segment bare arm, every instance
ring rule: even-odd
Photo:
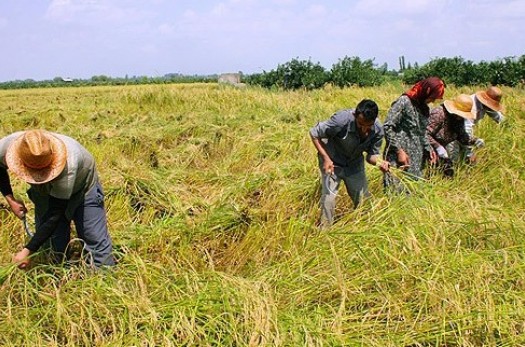
[[[383,172],[389,172],[389,165],[390,163],[386,160],[381,160],[379,155],[370,155],[372,156],[367,156],[367,158],[366,159],[369,164],[376,166]]]

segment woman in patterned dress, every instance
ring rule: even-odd
[[[454,173],[450,156],[446,148],[448,144],[457,141],[463,146],[473,146],[480,147],[484,144],[483,140],[475,137],[468,133],[465,128],[465,122],[474,120],[477,116],[472,112],[473,106],[473,100],[469,95],[461,94],[452,100],[446,100],[440,105],[431,110],[427,130],[427,136],[429,142],[439,157],[438,167],[442,170],[445,176],[452,177]]]
[[[435,162],[437,157],[428,140],[426,133],[430,111],[428,104],[442,98],[445,90],[445,84],[439,77],[430,77],[416,83],[412,88],[404,93],[392,103],[384,123],[386,145],[384,152],[384,157],[392,166],[400,168],[406,172],[407,176],[417,179],[423,176],[423,170],[427,159]],[[398,193],[406,190],[399,180],[388,171],[384,176],[384,184],[386,189],[392,189]]]

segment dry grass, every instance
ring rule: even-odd
[[[315,152],[306,133],[311,126],[341,108],[354,107],[363,97],[377,100],[383,120],[389,105],[404,89],[400,86],[283,92],[193,84],[180,85],[0,91],[0,119],[3,135],[22,129],[41,127],[75,137],[95,155],[106,193],[109,224],[121,264],[110,272],[92,273],[82,267],[62,268],[39,262],[25,273],[10,266],[10,257],[24,242],[23,226],[12,215],[0,210],[2,229],[0,236],[0,345],[82,346],[225,345],[257,346],[324,345],[405,346],[499,346],[524,344],[524,216],[524,126],[525,90],[504,88],[508,121],[503,127],[485,119],[476,130],[488,145],[479,152],[480,162],[473,168],[459,167],[453,181],[434,175],[426,182],[414,183],[412,197],[383,195],[379,170],[367,167],[373,197],[354,211],[346,194],[340,194],[338,205],[339,220],[330,231],[320,232],[315,226],[318,215],[319,184]],[[24,184],[13,178],[15,192],[26,200]],[[447,88],[447,97],[475,90]]]

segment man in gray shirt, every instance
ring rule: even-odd
[[[35,233],[27,245],[12,258],[22,269],[29,265],[29,256],[40,248],[49,239],[52,249],[62,257],[70,241],[71,221],[74,221],[79,238],[83,240],[89,259],[96,267],[115,264],[112,252],[112,242],[108,232],[103,192],[99,181],[94,159],[90,153],[75,140],[67,136],[40,130],[30,130],[11,134],[0,140],[0,189],[14,214],[21,219],[25,218],[26,208],[23,202],[14,197],[7,169],[31,185],[28,194],[35,207]]]
[[[322,189],[320,202],[321,208],[321,227],[328,227],[334,222],[335,200],[341,181],[345,182],[345,187],[356,208],[363,197],[369,196],[363,153],[367,152],[366,161],[372,165],[376,165],[384,172],[389,172],[389,162],[378,160],[384,134],[381,122],[377,118],[379,106],[372,100],[364,99],[357,106],[355,110],[349,109],[338,111],[330,119],[320,122],[309,130],[310,136],[318,154],[319,165],[321,172],[321,179]]]

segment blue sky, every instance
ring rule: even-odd
[[[51,79],[55,77],[88,78],[98,74],[114,77],[135,76],[161,76],[168,73],[205,74],[241,71],[245,73],[268,71],[294,58],[307,59],[320,63],[328,69],[345,56],[373,59],[377,65],[388,64],[389,69],[398,69],[398,57],[404,55],[406,62],[423,64],[434,58],[459,56],[477,62],[482,60],[489,61],[505,57],[525,55],[525,0],[303,0],[148,0],[0,0],[0,81],[32,78],[36,80]]]

